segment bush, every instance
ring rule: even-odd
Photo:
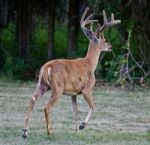
[[[67,27],[64,25],[58,24],[56,25],[55,36],[55,49],[54,54],[55,58],[66,58],[67,56],[67,37],[68,39],[67,32]]]
[[[13,57],[17,56],[18,50],[17,46],[16,48],[15,32],[15,24],[11,23],[9,23],[8,27],[5,29],[1,29],[0,32],[0,44],[1,42],[0,47],[0,70],[1,72],[3,68],[6,60],[7,58],[7,56],[13,56]]]
[[[17,46],[16,41],[16,36],[15,38],[16,33],[15,31],[16,27],[15,24],[11,23],[9,23],[8,28],[4,29],[3,28],[0,34],[1,45],[1,49],[2,49],[4,55],[6,56],[10,55],[8,56],[16,56],[18,53],[18,48],[15,46]]]
[[[27,68],[27,64],[25,64],[24,60],[18,59],[20,58],[12,57],[7,57],[5,63],[3,70],[3,75],[7,76],[14,79],[24,79],[24,76]]]

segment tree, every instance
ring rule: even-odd
[[[7,0],[0,0],[0,27],[6,27],[8,23],[8,18],[9,14],[8,16],[9,12],[8,14],[9,1]]]
[[[17,33],[18,39],[17,37],[18,41],[19,49],[19,54],[21,58],[26,59],[27,55],[27,51],[29,48],[29,44],[31,37],[31,33],[32,11],[32,0],[28,0],[24,1],[25,0],[21,0],[16,4],[18,4],[17,15],[18,19],[17,17],[18,28],[17,26],[18,31],[17,29],[18,35]]]
[[[72,57],[73,56],[75,52],[75,48],[77,47],[77,43],[78,31],[78,25],[79,19],[78,21],[79,7],[79,0],[71,0],[69,1],[69,5],[68,20],[68,57]]]
[[[52,59],[54,55],[54,31],[55,17],[55,1],[53,0],[48,0],[48,59]]]

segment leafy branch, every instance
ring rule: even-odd
[[[131,39],[133,27],[133,24],[132,26],[129,30],[128,28],[128,38],[126,42],[126,44],[124,48],[126,53],[124,54],[122,59],[124,60],[120,67],[120,71],[118,81],[117,79],[117,84],[123,85],[130,84],[132,87],[134,84],[134,80],[137,79],[141,86],[144,82],[144,80],[148,75],[144,69],[143,66],[145,60],[145,56],[141,64],[136,60],[132,54],[131,49]],[[137,68],[139,72],[142,72],[140,77],[137,77],[135,78],[131,75],[131,73],[132,75],[136,68],[137,71]],[[133,60],[134,64],[130,65],[131,60],[132,62]]]

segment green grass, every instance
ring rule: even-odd
[[[34,82],[25,82],[27,83],[0,80],[0,145],[149,145],[150,143],[150,90],[147,89],[130,91],[128,90],[121,90],[111,87],[106,87],[96,88],[93,92],[95,103],[95,108],[91,118],[88,126],[85,130],[77,132],[74,131],[74,125],[71,102],[70,96],[63,96],[58,103],[53,109],[52,114],[52,125],[54,132],[52,135],[48,136],[46,132],[46,128],[44,116],[43,109],[47,102],[50,96],[50,92],[47,92],[37,103],[33,111],[32,118],[31,116],[29,135],[27,139],[23,139],[21,136],[25,115],[26,114],[30,96],[31,96],[34,90],[36,83]],[[82,96],[78,96],[79,120],[79,124],[83,121],[87,113],[88,106]]]

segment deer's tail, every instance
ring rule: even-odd
[[[50,84],[51,78],[50,80],[51,76],[51,69],[49,66],[48,68],[42,67],[40,72],[39,79],[43,79],[44,83],[50,87],[50,86],[51,82]]]

